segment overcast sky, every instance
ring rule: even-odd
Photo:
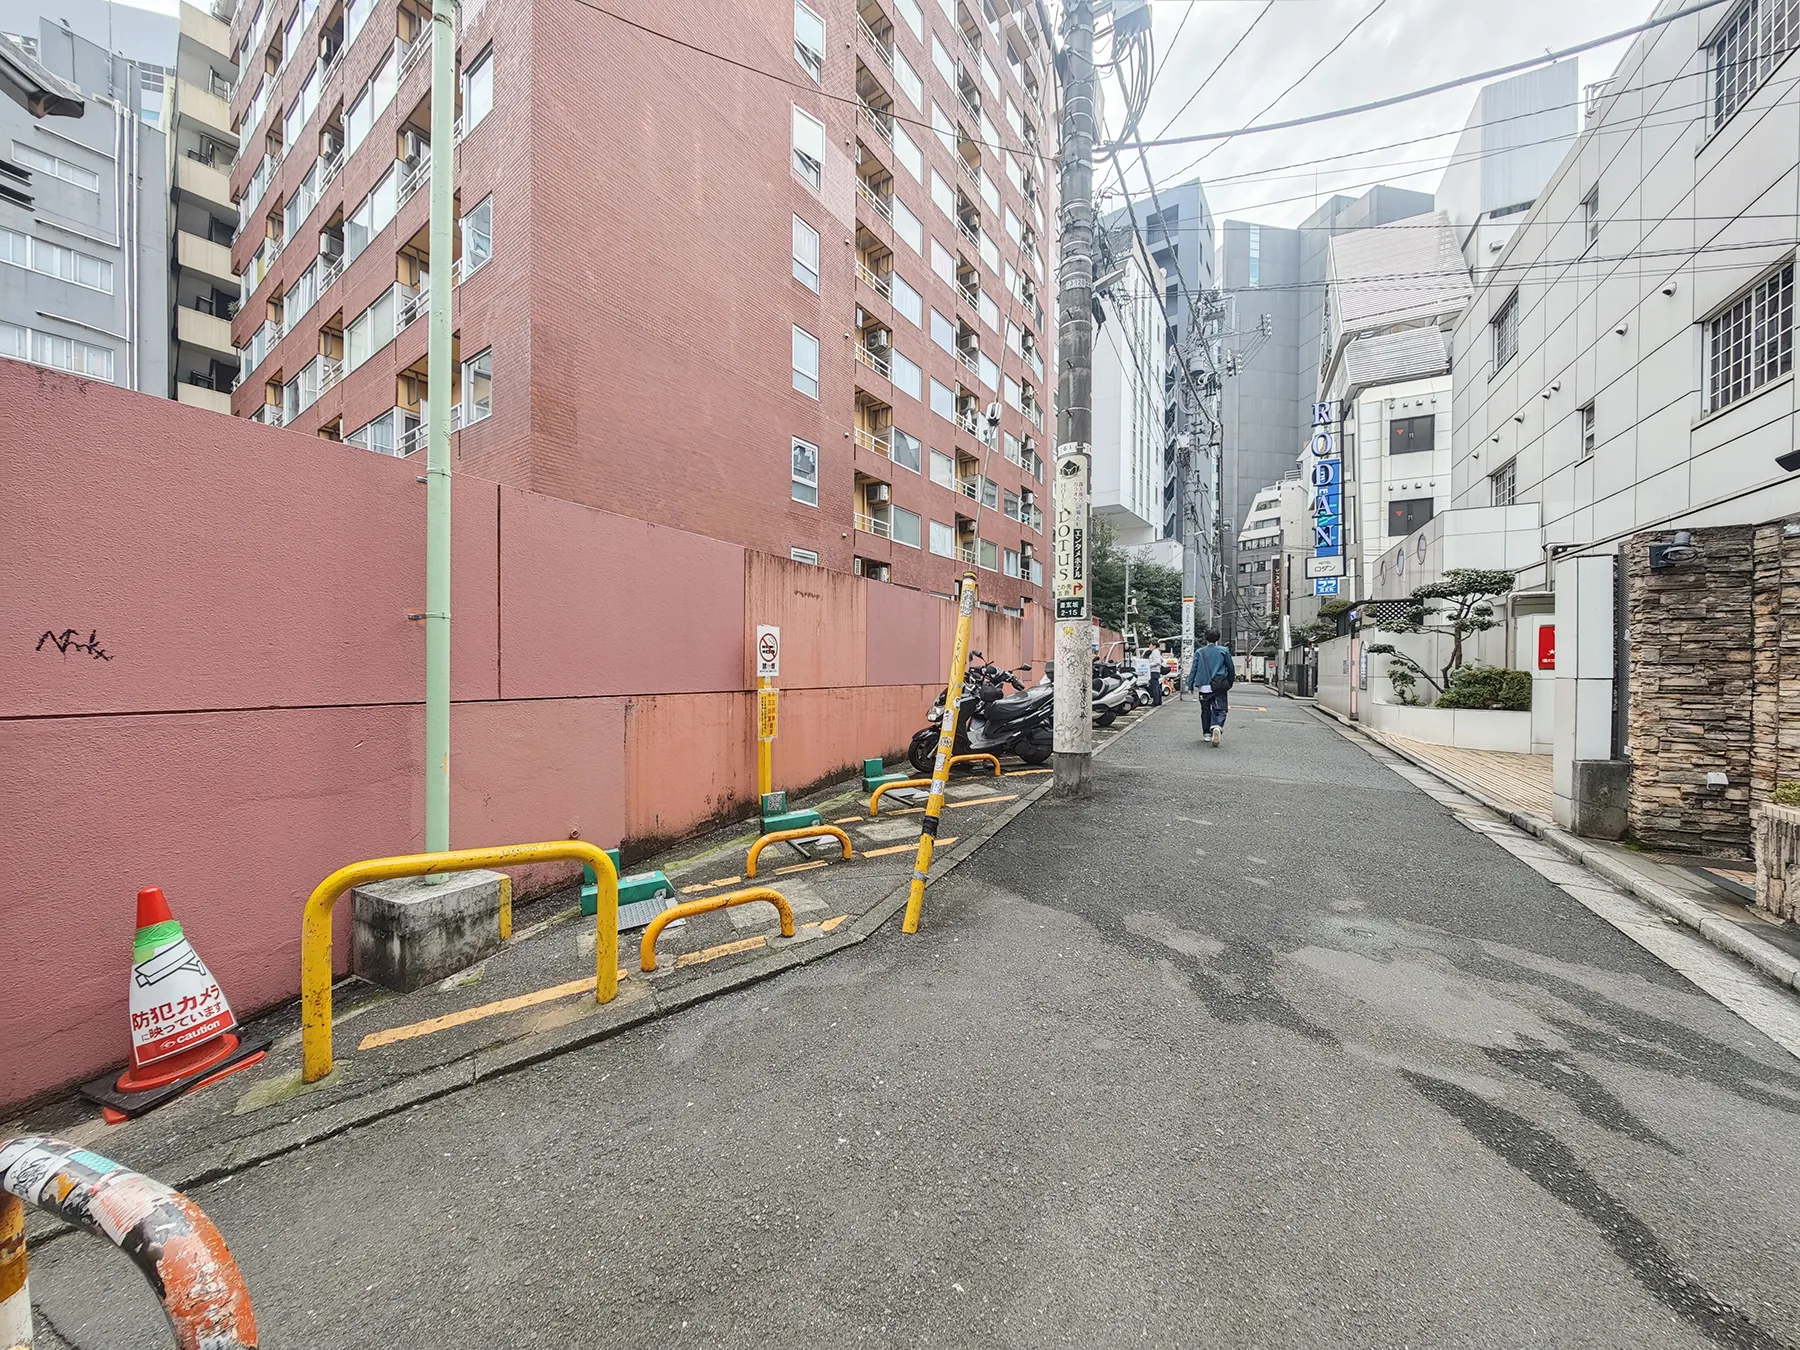
[[[1141,134],[1181,135],[1297,116],[1377,99],[1505,64],[1633,26],[1650,18],[1654,0],[1389,0],[1345,43],[1344,36],[1379,0],[1278,0],[1258,24],[1266,0],[1152,0],[1159,69]],[[1200,175],[1215,216],[1294,225],[1334,190],[1357,194],[1372,180],[1433,192],[1480,86],[1473,85],[1393,108],[1288,131],[1239,138],[1216,150],[1206,144],[1149,151],[1159,187]],[[1582,85],[1607,78],[1630,43],[1610,44],[1580,57]],[[1251,35],[1167,131],[1163,128],[1236,40],[1256,23]],[[1443,138],[1315,166],[1309,161],[1439,132]],[[1254,116],[1314,62],[1343,41],[1315,72],[1263,116]],[[1132,155],[1132,194],[1142,198],[1144,178]]]

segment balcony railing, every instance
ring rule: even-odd
[[[889,68],[893,67],[893,51],[891,46],[883,42],[870,25],[859,14],[858,21],[859,34]]]
[[[878,434],[857,426],[853,431],[854,445],[891,459],[891,429],[885,429]]]
[[[976,284],[958,282],[957,289],[962,298],[971,306],[979,306],[979,288]]]
[[[323,394],[341,380],[344,372],[343,360],[326,358],[321,363],[319,382],[319,392]]]
[[[959,90],[957,94],[958,100],[974,122],[979,125],[981,118],[981,111],[977,103],[966,94]]]
[[[977,564],[977,553],[974,545],[960,545],[957,549],[957,557],[961,562],[972,565]]]
[[[864,263],[858,261],[855,266],[858,279],[884,298],[891,298],[891,285],[888,277],[876,273]]]
[[[886,356],[876,353],[860,341],[856,346],[856,360],[884,378],[890,378],[890,365]]]
[[[321,293],[341,276],[345,266],[345,260],[341,253],[336,256],[323,258],[319,278],[319,289]]]
[[[404,44],[397,75],[403,78],[406,74],[424,55],[430,48],[432,36],[428,25],[409,43]]]
[[[885,538],[890,537],[890,526],[888,521],[880,519],[861,513],[856,513],[854,517],[854,528],[859,531]]]
[[[883,218],[891,223],[892,215],[890,200],[880,196],[864,181],[859,179],[857,188],[859,195],[866,199]]]
[[[975,355],[959,347],[955,350],[954,355],[957,361],[972,372],[978,372],[978,363]]]
[[[979,250],[979,234],[977,230],[959,217],[956,222],[958,231],[970,244],[976,246]]]
[[[985,431],[982,418],[973,410],[959,412],[956,420],[957,424],[963,429],[978,439],[982,439]]]
[[[958,480],[958,490],[965,496],[979,502],[981,495],[981,478],[977,476],[973,478],[963,478]]]
[[[410,163],[402,162],[402,169],[397,189],[396,208],[405,204],[420,188],[430,181],[430,158],[422,156],[418,160]]]
[[[337,150],[321,158],[320,165],[320,191],[331,182],[342,168],[347,159],[347,152],[341,145]]]
[[[403,330],[416,320],[427,315],[429,308],[429,278],[422,273],[420,279],[420,285],[416,288],[397,283],[399,298],[396,316],[396,333]]]
[[[491,251],[476,259],[472,266],[469,262],[469,255],[458,258],[452,263],[452,286],[460,285],[465,278],[485,266],[491,261],[492,255]]]
[[[278,427],[284,425],[283,407],[278,404],[266,404],[252,415],[249,420],[266,425]]]
[[[892,114],[876,109],[859,98],[858,103],[862,119],[870,125],[883,140],[891,146],[893,141]]]

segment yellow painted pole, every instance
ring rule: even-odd
[[[758,685],[757,716],[758,732],[757,755],[758,811],[763,811],[763,801],[772,791],[772,737],[765,735],[765,720],[764,709],[766,700],[773,696],[773,686],[770,677],[759,677]]]
[[[903,931],[910,934],[918,931],[924,893],[943,807],[950,759],[954,752],[960,702],[969,648],[971,623],[976,593],[976,577],[972,568],[963,578],[960,594],[958,619],[950,666],[944,716],[940,724],[940,736],[922,828],[916,862],[903,922]]]

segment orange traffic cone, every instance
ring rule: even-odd
[[[146,887],[137,894],[137,922],[129,996],[132,1043],[130,1065],[122,1075],[104,1077],[82,1086],[83,1095],[102,1104],[106,1118],[113,1123],[136,1116],[174,1097],[261,1061],[267,1051],[266,1037],[251,1044],[234,1032],[238,1024],[224,993],[174,918],[160,887]]]

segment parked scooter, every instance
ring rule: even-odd
[[[1110,727],[1118,717],[1136,706],[1137,687],[1135,671],[1106,662],[1096,662],[1094,666],[1093,701],[1093,713],[1095,724],[1102,728]]]
[[[959,707],[954,754],[982,753],[1015,755],[1032,766],[1047,762],[1053,751],[1052,725],[1054,694],[1049,677],[1028,689],[1016,674],[986,663],[982,652],[972,652]],[[934,768],[947,691],[941,692],[928,715],[928,725],[913,735],[907,757],[915,770],[925,776]],[[1032,666],[1028,663],[1016,669],[1029,674]],[[1007,697],[1007,684],[1019,692]]]

